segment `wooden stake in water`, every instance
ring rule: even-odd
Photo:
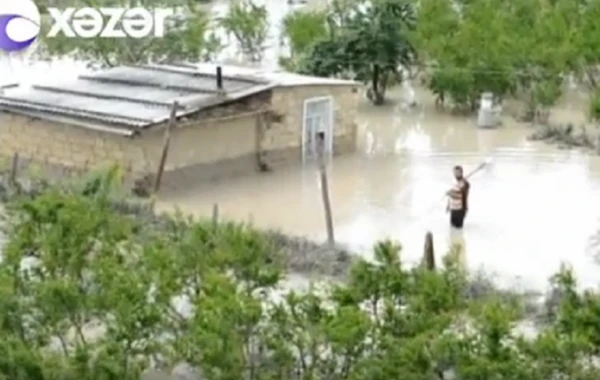
[[[427,269],[431,270],[435,270],[436,265],[435,262],[434,248],[433,241],[433,237],[432,233],[428,231],[425,236],[424,252],[423,257],[423,263]]]
[[[330,198],[329,199],[328,181],[324,154],[325,144],[325,138],[324,133],[319,133],[317,136],[317,154],[320,177],[321,189],[324,208],[328,242],[332,247],[335,243],[334,230]]]

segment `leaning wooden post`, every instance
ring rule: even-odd
[[[317,155],[320,174],[320,182],[325,215],[328,242],[332,247],[335,243],[334,230],[331,206],[329,195],[328,182],[326,167],[324,150],[325,140],[324,136],[322,134],[318,134],[317,139]]]
[[[423,260],[425,267],[429,270],[435,270],[436,267],[435,262],[434,248],[433,241],[433,237],[432,233],[428,231],[425,236],[424,252],[423,256]]]
[[[154,194],[158,193],[161,183],[163,173],[167,158],[170,141],[170,136],[171,130],[175,122],[176,116],[176,112],[179,106],[177,102],[174,102],[171,109],[169,120],[167,126],[165,130],[163,146],[162,153],[159,165],[155,179],[154,190]]]
[[[12,186],[16,185],[17,181],[18,168],[19,162],[19,153],[15,152],[12,159],[11,170],[9,176],[9,184]]]

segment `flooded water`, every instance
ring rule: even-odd
[[[330,187],[337,241],[369,256],[372,244],[381,239],[390,238],[403,243],[405,260],[414,262],[421,257],[425,231],[433,232],[437,254],[446,252],[452,243],[461,243],[465,248],[466,265],[473,270],[483,269],[495,275],[499,283],[521,284],[525,287],[544,287],[549,276],[555,272],[563,261],[571,263],[584,285],[595,286],[600,280],[600,267],[595,265],[592,236],[600,227],[600,157],[590,156],[583,152],[559,150],[542,143],[532,143],[525,139],[530,130],[506,118],[503,127],[493,130],[476,129],[474,119],[441,114],[434,110],[432,99],[425,92],[417,92],[418,107],[410,109],[403,108],[402,94],[392,94],[391,104],[379,108],[366,104],[361,107],[359,152],[352,156],[336,158],[330,168]],[[176,207],[199,216],[209,216],[214,203],[218,203],[223,216],[230,219],[253,222],[256,226],[276,229],[317,239],[325,239],[325,226],[317,173],[314,167],[294,167],[276,172],[208,184],[200,188],[183,186],[164,195],[160,205],[164,211]],[[467,173],[487,159],[491,164],[471,178],[470,210],[463,233],[450,232],[443,194],[453,182],[451,170],[454,165],[461,164]],[[552,114],[555,120],[583,121],[582,98],[571,96]]]

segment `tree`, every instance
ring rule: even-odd
[[[139,5],[148,8],[162,8],[166,7],[176,9],[176,15],[166,20],[164,37],[124,38],[106,38],[102,37],[86,38],[70,38],[60,34],[55,37],[47,37],[42,40],[43,55],[51,56],[67,56],[97,64],[110,67],[122,64],[140,64],[159,61],[206,60],[214,58],[215,54],[221,50],[221,42],[212,31],[211,21],[209,15],[193,3],[176,0],[146,0]],[[84,1],[74,0],[69,0],[63,7],[111,7],[134,6],[133,4],[116,0],[109,1],[89,0]],[[42,26],[42,35],[46,35],[51,25],[46,21]],[[50,21],[45,16],[43,20]]]
[[[528,14],[531,25],[522,29],[519,34],[526,34],[527,38],[519,41],[515,35],[515,40],[521,43],[523,50],[517,55],[519,59],[514,67],[518,72],[518,86],[527,107],[525,119],[536,122],[547,122],[550,107],[554,105],[562,94],[563,82],[563,75],[569,71],[574,52],[571,41],[572,25],[569,20],[574,12],[565,10],[559,2],[543,2],[536,7],[528,3],[524,3],[515,9],[517,15],[515,25],[519,22],[519,15]]]
[[[4,334],[18,351],[8,351],[9,358],[19,351],[23,358],[30,357],[30,363],[6,362],[4,372],[9,378],[79,378],[86,379],[109,378],[137,379],[143,366],[139,356],[147,350],[143,340],[152,331],[162,316],[146,301],[150,279],[141,267],[134,270],[127,256],[130,247],[128,241],[134,227],[130,220],[113,212],[105,196],[107,189],[99,187],[97,193],[86,196],[61,193],[60,189],[52,189],[32,199],[22,199],[8,207],[9,218],[8,232],[11,238],[5,248],[1,272],[4,297],[7,306],[2,315]],[[89,330],[92,323],[100,323],[106,330],[102,336],[93,336]]]
[[[369,96],[375,105],[384,104],[386,90],[392,84],[401,80],[399,67],[410,67],[416,58],[416,52],[409,37],[409,32],[414,28],[415,22],[413,5],[403,0],[378,0],[369,5],[365,3],[354,4],[347,12],[344,18],[344,26],[340,31],[332,27],[332,34],[330,38],[319,41],[313,45],[312,51],[303,62],[302,71],[313,75],[324,76],[349,76],[369,84]]]
[[[300,60],[309,52],[312,45],[328,37],[327,23],[327,13],[323,11],[295,11],[290,13],[284,18],[283,23],[282,43],[284,43],[289,47],[290,55],[287,57],[280,57],[280,63],[287,69],[291,71],[296,71]]]
[[[510,13],[504,11],[502,6],[487,0],[454,3],[444,0],[427,0],[422,4],[417,25],[417,38],[426,60],[423,64],[431,67],[429,86],[440,99],[445,99],[446,95],[461,108],[474,109],[483,91],[490,91],[500,97],[512,92],[514,84],[509,60],[513,57],[511,42],[511,30],[506,28]],[[503,36],[500,42],[498,36]]]
[[[598,70],[598,65],[600,62],[600,43],[598,39],[600,37],[596,21],[600,15],[600,4],[593,1],[578,1],[574,0],[561,5],[569,11],[571,31],[570,35],[574,51],[571,63],[576,74],[579,74],[583,81],[590,89],[594,90],[600,86],[600,74]]]
[[[232,3],[229,8],[227,15],[220,20],[220,24],[226,31],[226,32],[234,37],[239,46],[241,51],[245,58],[253,62],[261,62],[269,30],[268,13],[266,6],[253,4],[252,0],[240,0]]]
[[[417,44],[424,59],[423,64],[429,68],[429,86],[441,100],[448,96],[455,106],[472,111],[476,109],[481,93],[491,91],[499,99],[516,95],[527,104],[527,119],[533,120],[540,113],[547,113],[548,108],[556,103],[562,92],[562,75],[569,70],[574,54],[570,19],[571,11],[564,6],[565,2],[555,2],[547,0],[500,3],[484,0],[454,2],[447,0],[426,0],[421,5],[417,25]]]

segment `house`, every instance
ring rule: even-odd
[[[69,83],[36,85],[29,88],[7,88],[0,92],[0,156],[10,156],[17,152],[20,156],[48,165],[77,170],[108,164],[118,164],[135,179],[155,174],[160,162],[166,133],[169,129],[170,141],[165,167],[165,175],[182,172],[201,180],[262,170],[276,170],[286,165],[311,160],[315,155],[315,136],[320,132],[324,133],[327,153],[333,155],[354,151],[356,143],[356,120],[359,83],[345,80],[310,77],[290,73],[206,64],[123,66],[80,76]],[[175,121],[172,128],[168,126],[172,110]]]

